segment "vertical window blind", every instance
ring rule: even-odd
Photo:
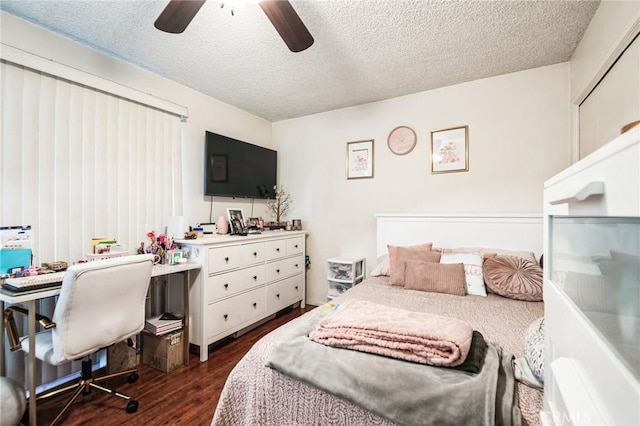
[[[146,238],[147,231],[163,232],[169,216],[182,214],[182,180],[181,125],[179,116],[4,60],[0,64],[2,102],[0,106],[1,121],[0,136],[0,225],[32,225],[34,264],[62,259],[70,264],[85,257],[92,237],[114,237],[131,251]],[[16,354],[7,354],[7,372],[15,379],[22,381],[24,356]],[[43,365],[37,375],[43,382],[68,374],[75,366],[61,367],[54,371]],[[44,301],[41,307],[45,314],[51,314],[55,301]]]

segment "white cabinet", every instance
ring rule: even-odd
[[[544,287],[546,340],[544,409],[540,416],[544,424],[639,424],[640,379],[640,127],[622,135],[546,182],[544,191],[545,211]]]
[[[208,359],[208,345],[247,327],[297,302],[305,306],[305,233],[300,231],[285,232],[266,232],[262,234],[245,236],[214,236],[190,240],[178,240],[179,246],[189,250],[191,259],[201,264],[202,268],[189,291],[190,319],[189,338],[190,343],[199,347],[201,362]]]
[[[366,267],[366,258],[342,257],[334,257],[327,260],[327,272],[328,288],[327,299],[331,300],[364,280]]]

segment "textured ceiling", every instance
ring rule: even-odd
[[[208,0],[182,35],[168,34],[154,29],[153,23],[168,1],[63,1],[0,0],[0,9],[110,55],[132,63],[271,121],[276,121],[370,102],[569,60],[598,6],[598,1],[574,0],[520,1],[368,1],[344,0],[332,1],[290,0],[315,40],[313,47],[299,53],[290,52],[257,4],[250,4],[231,15],[229,7],[221,8],[219,1]]]

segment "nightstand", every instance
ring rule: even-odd
[[[327,299],[331,300],[343,293],[355,285],[363,281],[365,277],[366,263],[366,258],[344,257],[334,257],[327,260],[327,270],[328,290]]]

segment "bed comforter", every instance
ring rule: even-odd
[[[311,316],[317,314],[312,311],[275,330],[256,343],[230,374],[222,393],[212,421],[214,425],[393,425],[390,421],[367,410],[300,381],[293,379],[265,366],[265,362],[274,349]],[[469,323],[484,336],[487,341],[495,343],[506,353],[522,357],[522,336],[529,323],[543,315],[543,304],[539,302],[525,302],[508,299],[491,294],[487,297],[461,296],[414,291],[388,285],[388,277],[369,278],[369,279],[336,299],[335,304],[350,298],[355,298],[416,311],[458,318]],[[539,412],[542,407],[542,392],[518,383],[517,394],[523,424],[539,424]]]

